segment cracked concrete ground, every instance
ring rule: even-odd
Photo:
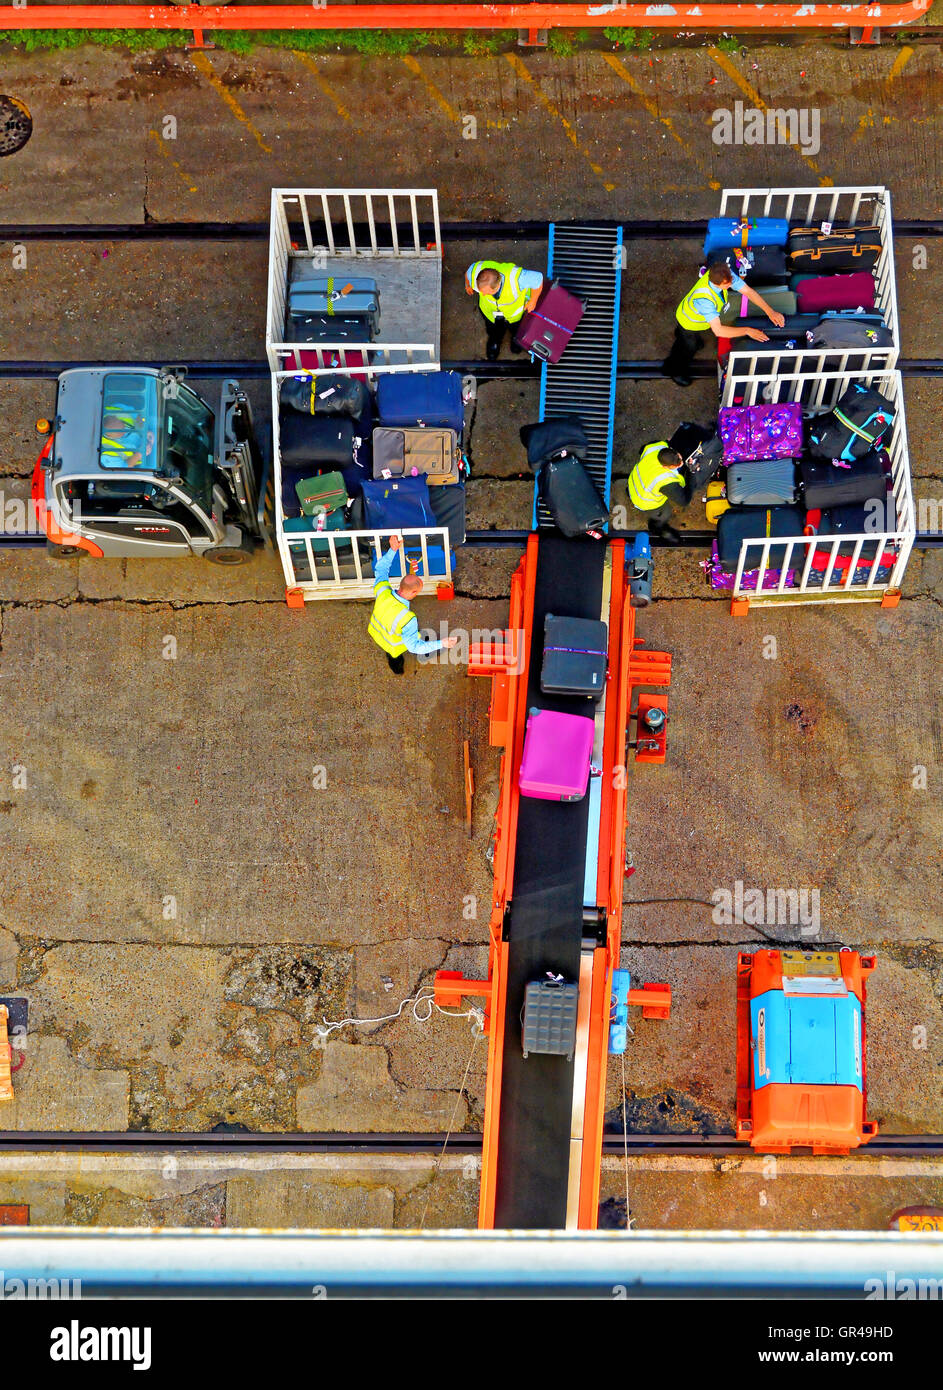
[[[479,975],[487,966],[488,847],[499,763],[486,738],[487,684],[435,666],[395,683],[365,637],[363,604],[284,608],[279,567],[265,555],[235,573],[193,563],[51,560],[39,552],[3,552],[0,568],[0,684],[4,766],[0,989],[29,997],[31,1035],[2,1124],[21,1129],[206,1129],[226,1121],[259,1130],[480,1129],[486,1060],[465,1019],[401,1017],[319,1034],[324,1019],[384,1019],[443,966]],[[729,1129],[732,1119],[735,952],[791,931],[715,924],[710,894],[735,882],[819,890],[821,939],[878,953],[869,991],[869,1110],[886,1131],[943,1130],[943,934],[938,907],[941,743],[936,694],[943,580],[940,552],[914,556],[900,608],[762,612],[738,624],[704,587],[695,555],[658,553],[655,606],[639,616],[640,634],[675,655],[669,764],[633,770],[627,842],[636,866],[623,923],[624,961],[639,979],[670,980],[676,1002],[669,1022],[638,1021],[626,1063],[625,1112],[634,1129]],[[0,216],[5,222],[266,217],[270,186],[322,185],[384,182],[440,184],[443,217],[705,217],[717,208],[709,177],[742,186],[813,179],[795,150],[714,147],[706,124],[712,108],[738,90],[707,53],[622,56],[638,91],[597,54],[526,59],[553,102],[542,105],[506,62],[422,61],[423,81],[397,61],[300,60],[290,53],[209,57],[244,116],[237,120],[186,54],[127,56],[83,50],[69,57],[67,85],[53,54],[11,61],[7,81],[32,107],[38,133],[2,174]],[[0,257],[6,358],[259,359],[263,353],[265,245],[123,243],[29,244],[26,273]],[[0,1192],[32,1203],[33,1218],[102,1224],[408,1225],[473,1223],[478,1169],[464,1160],[410,1171],[193,1171],[176,1187],[120,1169],[4,1172]],[[751,77],[772,105],[797,88],[824,105],[822,166],[840,183],[872,179],[892,186],[898,216],[939,216],[939,68],[934,50],[919,48],[891,90],[889,52],[860,53],[853,73],[837,52],[763,52]],[[639,1225],[814,1225],[882,1225],[894,1206],[940,1199],[939,1173],[888,1174],[878,1166],[769,1180],[744,1163],[731,1171],[630,1169],[630,1210]],[[532,493],[516,431],[537,412],[537,382],[483,382],[474,434],[469,526],[527,527]],[[634,242],[628,246],[620,356],[660,358],[678,288],[700,256],[696,243]],[[683,393],[661,381],[619,384],[613,503],[642,443],[716,408],[710,379]],[[462,554],[454,605],[420,602],[420,621],[475,628],[503,626],[515,551]],[[49,382],[1,383],[0,475],[5,503],[23,497],[37,447],[32,421],[52,408]],[[943,286],[935,240],[924,271],[902,238],[896,265],[905,356],[940,356],[935,319],[924,308]],[[917,497],[943,497],[938,446],[939,382],[911,379],[905,393]],[[481,336],[459,280],[477,245],[446,246],[443,356],[475,356]],[[462,739],[470,739],[477,790],[473,839],[462,834]],[[485,114],[486,139],[462,142],[431,81],[453,111]],[[169,110],[182,131],[171,160],[150,133]],[[622,1069],[610,1069],[608,1126],[622,1126]],[[542,266],[545,245],[501,243],[499,253]],[[624,1196],[624,1169],[606,1163],[602,1196]],[[372,109],[372,141],[350,138],[358,110]],[[250,384],[261,430],[269,417],[264,383]],[[127,173],[104,188],[95,173],[105,159]],[[704,527],[697,501],[684,525]]]

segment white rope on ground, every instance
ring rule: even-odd
[[[625,1165],[624,1163],[626,1213],[626,1229],[631,1230],[631,1219],[629,1203],[629,1174],[627,1132],[627,1100],[625,1066],[625,1051],[621,1054],[622,1074],[622,1109]]]
[[[390,1015],[369,1019],[350,1017],[337,1021],[322,1020],[322,1025],[317,1025],[315,1031],[320,1038],[327,1038],[335,1030],[348,1026],[373,1026],[396,1020],[401,1016],[408,1005],[412,1005],[412,1013],[416,1023],[426,1023],[431,1019],[433,1011],[452,1018],[474,1018],[478,1030],[482,1030],[484,1025],[484,1013],[481,1008],[473,1006],[463,1011],[455,1011],[443,1008],[435,1002],[433,988],[429,986],[422,986],[416,995],[404,999],[397,1010]]]

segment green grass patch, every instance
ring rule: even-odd
[[[651,48],[653,40],[653,32],[649,29],[636,30],[632,27],[604,27],[602,31],[604,36],[617,47],[646,51]]]
[[[719,37],[714,46],[719,50],[726,53],[734,53],[738,52],[741,46],[741,41],[734,36]]]

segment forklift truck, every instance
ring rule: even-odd
[[[270,547],[268,476],[254,431],[249,401],[236,381],[224,380],[217,412],[185,382],[186,368],[115,367],[66,369],[58,379],[55,417],[36,426],[49,435],[33,473],[32,498],[38,522],[53,553],[66,557],[83,551],[98,557],[165,557],[198,555],[217,565],[238,565],[248,560],[259,542]]]

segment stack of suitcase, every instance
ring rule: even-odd
[[[713,587],[730,588],[744,541],[813,535],[823,540],[833,535],[894,530],[891,466],[886,447],[894,419],[894,405],[872,387],[853,383],[832,409],[805,418],[799,403],[724,408],[718,421],[727,467],[723,499],[711,498],[710,518],[717,523],[717,540],[706,570]],[[764,584],[778,583],[781,567],[789,561],[791,586],[804,568],[809,548],[806,544],[789,546],[771,545],[766,562],[770,568]],[[831,546],[814,548],[811,583],[821,582],[831,560]],[[856,582],[866,581],[877,550],[877,542],[862,545]],[[846,572],[855,543],[840,545],[833,578]],[[763,552],[758,547],[747,553],[746,588]],[[881,567],[894,563],[892,553],[881,555]]]
[[[529,711],[518,784],[522,795],[547,800],[574,801],[582,799],[588,789],[595,729],[593,716],[534,708]],[[605,688],[608,652],[608,629],[605,622],[547,614],[545,620],[540,681],[540,691],[551,696],[584,697],[589,707],[602,698]]]
[[[773,346],[830,348],[877,347],[893,345],[893,336],[880,311],[876,309],[874,272],[881,254],[880,230],[875,226],[844,228],[831,226],[790,228],[784,219],[764,218],[746,220],[710,219],[704,252],[706,260],[725,253],[731,268],[786,318],[782,329],[775,326],[743,296],[732,295],[723,322],[757,328],[766,333]],[[745,337],[718,342],[722,359],[726,351],[757,353],[757,342]]]

